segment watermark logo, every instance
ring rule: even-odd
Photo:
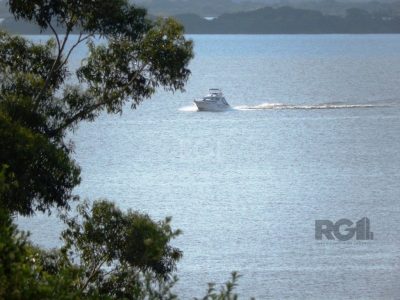
[[[178,150],[175,154],[178,158],[184,161],[197,161],[195,160],[206,161],[221,162],[224,156],[223,154],[227,152],[224,149],[224,145],[221,141],[205,140],[194,140],[184,139],[179,141]]]
[[[326,239],[331,240],[347,241],[354,238],[360,241],[373,240],[373,232],[370,231],[370,221],[366,216],[358,221],[354,224],[351,220],[347,219],[341,219],[334,223],[329,220],[315,220],[315,240],[321,240],[325,237]]]

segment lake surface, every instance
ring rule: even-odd
[[[196,57],[191,66],[192,74],[186,93],[159,93],[134,111],[127,107],[122,116],[103,115],[96,122],[82,125],[72,137],[76,144],[75,158],[82,167],[82,184],[76,191],[85,199],[107,198],[115,201],[124,209],[133,209],[148,213],[157,220],[172,215],[174,226],[185,233],[174,242],[185,254],[178,266],[179,283],[176,289],[184,299],[205,294],[207,281],[224,282],[235,269],[242,274],[238,289],[242,296],[265,299],[399,299],[400,292],[400,35],[332,35],[212,36],[194,36]],[[315,241],[315,220],[337,220],[346,218],[354,222],[368,216],[375,240],[365,241]],[[32,219],[19,219],[20,227],[32,231],[32,240],[46,247],[56,246],[61,225],[52,218],[40,215]],[[222,88],[233,109],[222,113],[196,112],[191,105],[192,98],[201,97],[211,87]],[[87,49],[81,48],[73,62],[77,64]]]

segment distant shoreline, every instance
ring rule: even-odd
[[[185,27],[186,34],[216,35],[238,35],[242,34],[249,35],[299,35],[306,34],[311,35],[352,34],[400,34],[400,16],[376,15],[371,14],[366,11],[358,9],[348,9],[345,16],[325,15],[318,11],[299,9],[288,7],[273,8],[271,7],[265,7],[252,11],[228,14],[224,14],[216,18],[208,19],[195,14],[184,14],[172,16],[177,20]],[[4,29],[12,33],[28,35],[36,35],[40,34],[40,29],[36,26],[27,22],[17,22],[12,18],[7,18],[0,24],[0,28]],[[64,28],[56,28],[61,35]],[[52,34],[48,30],[41,34]],[[152,19],[156,18],[153,16],[148,16]]]

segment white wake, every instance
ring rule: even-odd
[[[186,112],[194,112],[198,111],[198,110],[195,104],[193,104],[189,106],[186,106],[179,108],[179,111]]]
[[[354,103],[334,102],[330,103],[310,104],[294,104],[274,103],[266,102],[261,104],[249,105],[242,105],[232,106],[232,109],[237,110],[245,111],[256,110],[300,110],[335,109],[359,109],[391,107],[400,107],[400,101],[388,100],[386,101],[379,101],[364,103]],[[187,112],[197,112],[198,110],[195,104],[191,105],[182,107],[178,111]]]
[[[389,105],[379,104],[356,104],[334,103],[312,104],[294,104],[272,103],[264,103],[257,105],[249,105],[235,106],[234,109],[239,110],[282,110],[297,109],[302,110],[325,109],[344,109],[363,108],[386,107]]]

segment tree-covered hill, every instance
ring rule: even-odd
[[[347,9],[344,16],[323,14],[322,12],[314,10],[300,9],[289,7],[264,7],[264,8],[243,12],[224,14],[212,20],[208,20],[196,14],[191,13],[175,15],[174,17],[184,25],[186,33],[193,34],[319,34],[342,33],[400,33],[400,16],[393,16],[385,14],[371,13],[367,11],[355,8]],[[17,21],[13,18],[9,18],[4,20],[0,27],[14,33],[33,34],[40,34],[40,28],[25,21]],[[41,33],[51,33],[49,28]],[[65,30],[58,27],[59,31]]]
[[[225,14],[213,20],[208,20],[192,14],[179,15],[175,16],[185,27],[187,33],[233,34],[302,34],[345,33],[400,33],[400,17],[395,17],[376,14],[371,14],[366,11],[358,9],[348,9],[345,16],[339,16],[325,15],[318,11],[298,9],[287,7],[274,8],[270,7],[254,10],[255,11],[227,14]]]

